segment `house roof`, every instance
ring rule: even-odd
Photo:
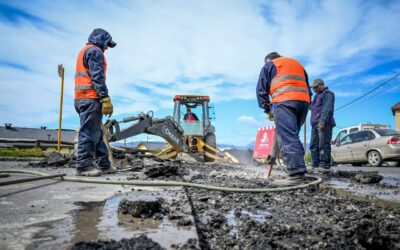
[[[44,129],[28,128],[12,127],[14,126],[8,127],[0,126],[0,138],[11,139],[28,139],[48,141],[57,141],[58,137],[58,129]],[[67,142],[74,143],[75,132],[74,130],[62,129],[61,142]]]
[[[166,143],[164,142],[142,142],[138,144],[137,148],[139,148],[141,146],[145,147],[147,150],[154,151],[159,151],[163,150],[166,146]]]
[[[398,103],[391,107],[391,109],[394,116],[396,111],[400,111],[400,102],[398,102]]]

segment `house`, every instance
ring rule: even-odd
[[[150,152],[151,153],[157,153],[163,150],[167,145],[167,143],[163,142],[140,142],[136,148],[137,150]]]
[[[396,130],[400,131],[400,102],[398,102],[398,103],[391,107],[392,112],[395,117],[395,122]]]
[[[57,148],[58,138],[58,129],[47,129],[46,127],[36,128],[31,128],[13,127],[12,124],[6,123],[5,126],[0,126],[0,148],[30,148],[37,147],[46,150],[53,150]],[[61,140],[61,147],[65,153],[66,153],[73,149],[74,142],[75,132],[74,130],[62,129]]]

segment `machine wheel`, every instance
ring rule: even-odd
[[[204,141],[206,144],[214,148],[216,148],[216,137],[214,133],[210,133],[206,135]],[[210,158],[204,155],[204,161],[207,162],[212,162],[216,159]],[[206,148],[205,150],[210,153],[214,153],[213,154],[215,153],[210,151]]]
[[[367,156],[368,162],[371,166],[376,167],[378,167],[382,165],[383,161],[382,157],[378,151],[373,150],[369,152]]]

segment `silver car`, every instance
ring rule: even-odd
[[[341,139],[338,143],[332,145],[331,155],[333,163],[350,163],[355,166],[360,166],[365,163],[375,167],[381,166],[384,161],[399,163],[400,159],[400,133],[396,130],[380,128],[370,129],[349,134]]]

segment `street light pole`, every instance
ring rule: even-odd
[[[64,72],[65,70],[62,64],[59,64],[58,67],[58,72],[59,76],[61,79],[61,85],[60,104],[59,120],[58,137],[58,144],[57,149],[58,153],[60,153],[61,147],[61,137],[62,119],[62,115],[63,101],[64,83]]]

